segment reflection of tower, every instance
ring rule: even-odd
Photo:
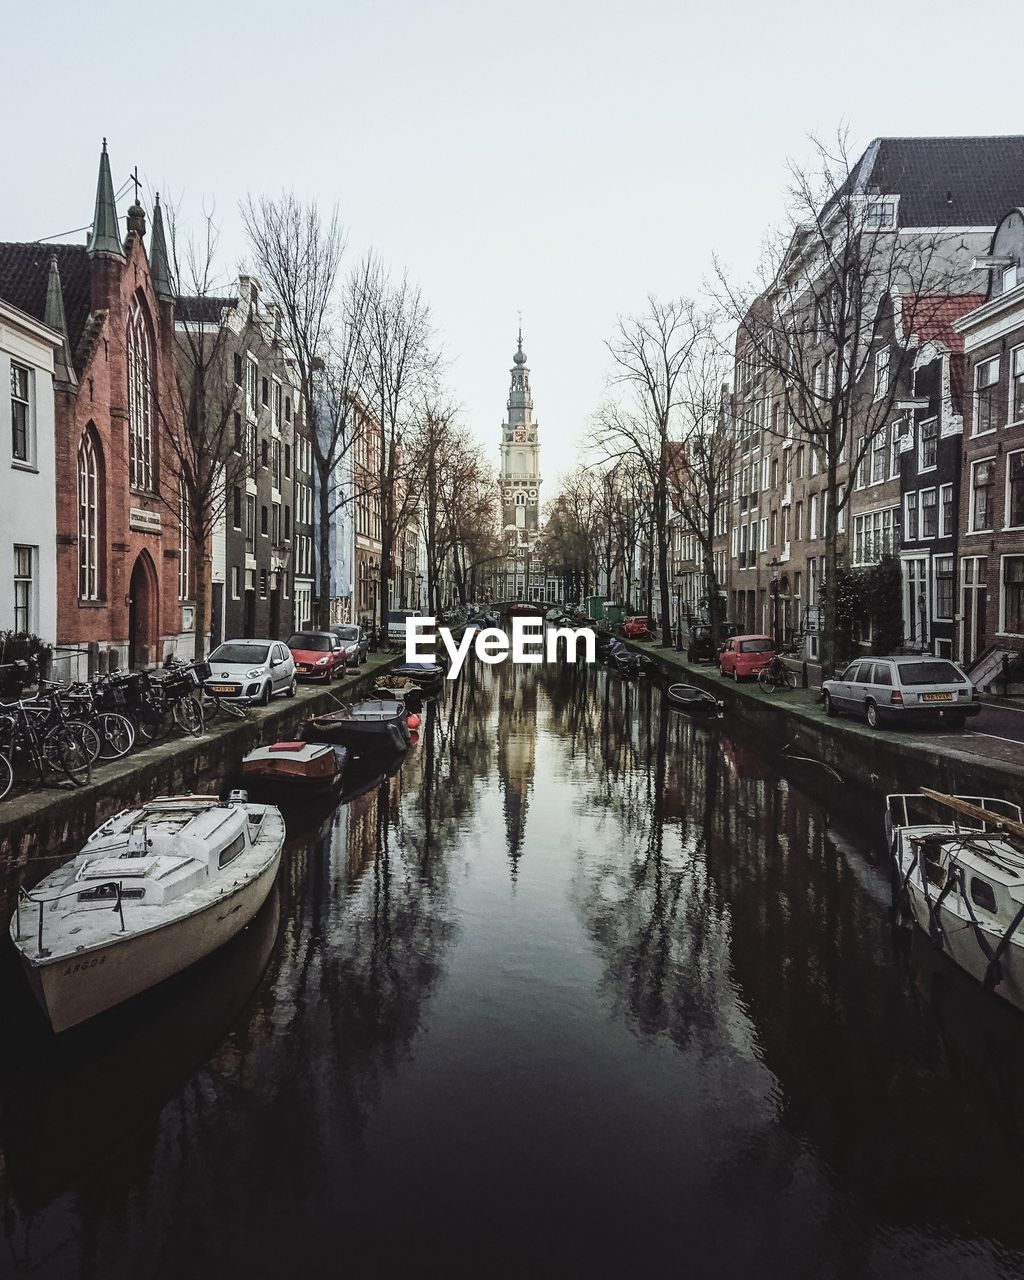
[[[505,590],[506,598],[533,598],[531,583],[543,585],[543,576],[539,566],[532,563],[539,527],[539,490],[541,482],[537,425],[533,418],[533,406],[528,369],[520,331],[512,370],[506,420],[502,426],[499,485],[501,492],[503,533],[509,549]]]
[[[507,850],[510,861],[511,877],[515,880],[524,840],[530,793],[533,787],[536,745],[537,681],[530,672],[524,672],[507,663],[502,669],[502,684],[499,719],[498,775],[502,791]]]

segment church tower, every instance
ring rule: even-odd
[[[511,377],[506,420],[502,426],[501,456],[499,482],[501,493],[503,533],[509,549],[504,593],[507,598],[529,599],[543,597],[544,577],[542,567],[532,561],[539,530],[539,492],[541,481],[537,424],[534,419],[528,369],[520,329]]]

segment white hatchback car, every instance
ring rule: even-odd
[[[257,639],[226,640],[208,656],[212,675],[203,683],[207,691],[223,698],[235,698],[267,705],[273,695],[282,693],[288,697],[294,697],[297,687],[295,663],[288,648],[283,642]]]

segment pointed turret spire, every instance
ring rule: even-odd
[[[100,161],[93,226],[88,242],[89,257],[109,257],[123,259],[123,252],[119,235],[118,221],[106,142],[104,137]]]
[[[71,359],[57,255],[53,253],[50,260],[44,316],[44,323],[61,335],[62,341],[61,346],[55,353],[54,366],[54,378],[58,385],[75,386],[77,381]]]
[[[157,297],[162,301],[173,301],[174,297],[170,268],[165,239],[159,193],[156,193],[155,204],[152,217],[150,256],[150,278]]]

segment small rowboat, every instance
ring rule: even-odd
[[[323,743],[309,743],[302,741],[284,741],[257,748],[246,755],[242,761],[242,774],[245,785],[258,787],[262,791],[272,791],[281,799],[323,795],[339,788],[348,755],[345,748]]]
[[[306,742],[341,744],[355,754],[382,749],[404,750],[409,743],[405,702],[391,699],[370,699],[312,718],[303,726],[302,735]]]
[[[716,716],[722,712],[724,703],[709,693],[695,686],[683,684],[673,684],[667,690],[668,700],[673,707],[695,715]]]

